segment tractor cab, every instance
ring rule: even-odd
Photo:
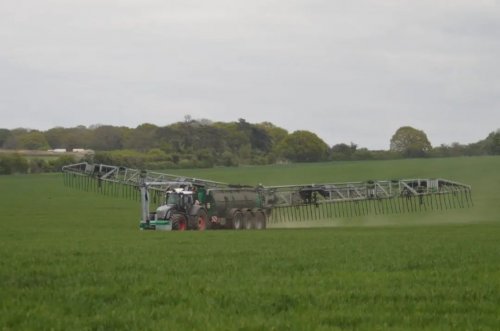
[[[175,207],[179,210],[185,211],[189,209],[196,201],[195,196],[195,192],[189,190],[185,190],[182,188],[177,188],[166,192],[166,205],[171,207]]]
[[[185,190],[181,188],[177,188],[172,190],[167,191],[165,197],[165,204],[158,207],[156,211],[157,219],[169,219],[173,211],[178,212],[184,213],[188,212],[193,204],[193,192]]]
[[[195,188],[188,187],[186,188],[178,188],[167,190],[165,197],[165,204],[157,208],[156,213],[156,220],[162,220],[170,222],[172,229],[178,230],[195,229],[204,230],[207,225],[207,212],[204,206],[201,205],[205,196],[205,189],[198,190]]]

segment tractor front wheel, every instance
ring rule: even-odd
[[[173,230],[184,231],[187,229],[187,220],[185,216],[181,214],[176,214],[172,216],[172,228]]]

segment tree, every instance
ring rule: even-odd
[[[3,143],[3,148],[10,149],[18,149],[41,150],[47,149],[50,147],[45,137],[44,133],[36,130],[32,130],[23,128],[19,128],[12,130],[9,135],[5,135],[5,140]]]
[[[269,122],[263,122],[259,124],[256,125],[259,127],[265,130],[270,138],[271,140],[271,145],[278,145],[282,140],[288,136],[288,131],[282,128],[278,127],[273,124]]]
[[[214,126],[221,130],[223,140],[226,146],[225,151],[229,150],[233,154],[238,154],[239,150],[242,145],[250,144],[250,138],[248,134],[246,129],[247,127],[243,119],[238,122],[234,122],[226,123],[220,122],[214,123]]]
[[[289,135],[288,131],[282,128],[278,127],[273,124],[269,122],[263,122],[257,125],[258,127],[263,129],[266,131],[269,138],[269,144],[270,150],[266,152],[267,156],[267,160],[266,163],[275,163],[279,156],[279,151],[278,149],[284,139]]]
[[[431,151],[432,147],[425,133],[422,131],[409,126],[405,126],[398,129],[392,137],[390,143],[390,150],[401,153],[405,157],[424,157]]]
[[[24,128],[17,128],[12,130],[11,130],[9,135],[7,136],[5,141],[4,142],[2,147],[6,149],[23,149],[20,139],[23,135],[29,134],[29,130]]]
[[[2,147],[5,142],[11,134],[10,130],[6,129],[0,129],[0,148]]]
[[[245,136],[245,138],[249,140],[250,144],[251,151],[263,152],[265,153],[270,151],[272,146],[272,142],[271,137],[268,133],[264,128],[257,125],[248,123],[245,119],[240,118],[238,121],[237,126],[238,131]]]
[[[31,131],[21,136],[20,139],[21,145],[23,149],[34,150],[45,150],[50,148],[50,147],[45,137],[42,132],[38,131]]]
[[[357,149],[357,145],[351,142],[350,146],[344,143],[334,145],[331,150],[332,158],[334,160],[351,160],[353,155],[356,151]]]
[[[71,151],[74,148],[90,148],[93,138],[94,130],[88,129],[84,126],[81,125],[76,127],[67,129],[66,136],[64,142],[64,147]]]
[[[194,132],[193,143],[197,150],[211,150],[211,153],[219,155],[224,151],[226,145],[224,137],[224,133],[222,129],[216,127],[211,124],[202,124],[201,122],[197,122],[197,126],[195,127]]]
[[[327,160],[329,148],[327,144],[314,133],[307,131],[295,131],[284,139],[278,148],[282,156],[292,161],[301,162],[314,162]]]
[[[500,155],[500,130],[495,131],[497,132],[491,132],[485,140],[485,145],[487,153],[491,155]]]
[[[50,129],[44,133],[44,135],[47,141],[51,148],[55,149],[58,148],[67,148],[66,144],[65,143],[67,131],[68,130],[62,127],[56,127],[51,129]]]
[[[132,129],[130,133],[124,143],[124,147],[128,149],[134,149],[143,152],[145,152],[151,149],[160,146],[157,137],[157,133],[158,127],[152,124],[145,123],[138,126],[133,131]]]
[[[500,155],[500,130],[498,130],[495,134],[493,138],[493,141],[491,149],[492,154],[496,155]]]
[[[106,151],[122,149],[126,134],[130,129],[123,127],[117,127],[107,125],[103,126],[99,126],[93,130],[93,137],[91,147],[96,150]]]

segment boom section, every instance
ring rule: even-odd
[[[139,187],[147,185],[150,190],[165,191],[172,187],[193,186],[225,187],[228,187],[228,184],[214,181],[190,177],[186,177],[170,174],[130,168],[103,164],[90,164],[85,162],[65,166],[62,168],[66,180],[70,181],[70,176],[80,176],[97,179],[100,182],[104,182]]]
[[[422,179],[409,179],[357,182],[301,185],[271,186],[261,188],[266,198],[266,206],[283,207],[310,204],[332,203],[339,202],[352,202],[370,200],[392,199],[402,197],[407,198],[428,196],[431,195],[455,195],[459,194],[470,195],[471,187],[468,185],[444,179]]]

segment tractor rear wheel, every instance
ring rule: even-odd
[[[202,209],[200,209],[197,213],[196,217],[197,223],[196,221],[197,227],[197,229],[200,231],[205,231],[208,227],[208,217],[206,211]]]
[[[184,231],[187,229],[187,220],[185,216],[181,214],[174,214],[172,217],[172,228],[173,230]]]
[[[232,223],[232,228],[236,230],[241,230],[243,227],[243,213],[239,211],[237,211],[233,214]]]

